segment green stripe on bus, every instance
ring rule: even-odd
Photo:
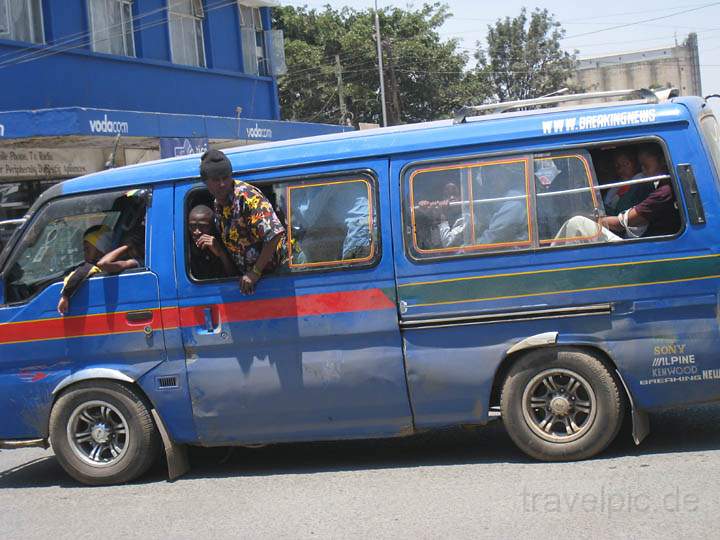
[[[404,300],[410,306],[468,302],[574,292],[597,289],[604,289],[720,277],[720,258],[716,256],[703,257],[610,265],[561,269],[515,274],[482,276],[473,278],[413,284],[405,284],[400,287],[400,300]]]

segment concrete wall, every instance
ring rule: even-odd
[[[674,87],[678,89],[681,95],[702,95],[697,42],[697,35],[692,33],[682,45],[672,47],[581,59],[576,72],[575,82],[586,91],[597,91],[642,88],[663,88]]]

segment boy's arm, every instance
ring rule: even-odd
[[[129,250],[129,245],[123,245],[108,253],[98,261],[97,266],[103,271],[109,273],[119,273],[125,270],[138,267],[139,265],[135,259],[129,259],[117,260],[126,255]]]
[[[86,262],[72,272],[65,278],[63,288],[61,292],[60,299],[57,307],[58,311],[62,314],[66,313],[69,306],[69,300],[75,293],[87,278],[97,273],[102,272],[100,268],[90,263]]]

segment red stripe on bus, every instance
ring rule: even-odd
[[[340,313],[346,312],[371,311],[386,309],[394,309],[396,305],[379,289],[361,290],[305,295],[272,299],[254,300],[221,304],[216,305],[222,322],[239,322],[283,318],[292,318]],[[200,326],[205,324],[203,310],[212,305],[201,305],[180,308],[180,325],[184,327]]]
[[[133,324],[127,321],[126,312],[114,313],[108,313],[80,316],[59,317],[50,319],[4,324],[0,325],[0,344],[69,338],[98,335],[142,331],[145,326],[152,323],[159,313],[159,309],[150,309],[154,317],[149,321],[145,321],[141,324]]]
[[[201,305],[181,308],[172,307],[160,309],[151,309],[154,318],[141,324],[129,324],[125,312],[65,317],[13,323],[0,324],[0,344],[16,343],[143,331],[144,327],[158,322],[158,315],[165,329],[205,325],[203,310],[211,305]],[[282,318],[300,317],[388,309],[394,309],[396,305],[379,289],[360,290],[286,297],[273,299],[251,300],[215,305],[222,322],[238,322]]]

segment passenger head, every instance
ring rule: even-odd
[[[96,225],[86,230],[83,236],[83,245],[84,261],[95,264],[107,253],[112,249],[112,234],[110,229],[104,225]]]
[[[205,205],[196,205],[191,211],[188,217],[188,228],[192,239],[195,243],[203,234],[212,234],[213,230],[214,211]]]
[[[231,163],[224,153],[218,150],[213,149],[205,152],[201,157],[200,174],[208,189],[218,203],[224,205],[230,202],[234,186]]]
[[[443,190],[443,200],[454,201],[458,201],[460,198],[460,191],[458,185],[454,182],[449,182],[444,185]]]
[[[655,176],[665,174],[668,172],[663,152],[659,145],[653,144],[642,145],[638,152],[638,159],[644,176],[647,177]]]
[[[613,164],[616,173],[621,180],[631,180],[639,171],[638,161],[635,153],[629,150],[622,149],[616,151],[613,155]]]

